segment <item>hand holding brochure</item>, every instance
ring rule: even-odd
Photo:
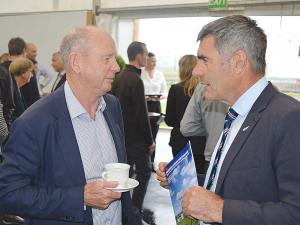
[[[193,157],[189,142],[187,144],[174,158],[165,168],[170,194],[176,221],[177,225],[197,225],[199,220],[193,219],[193,220],[185,216],[182,211],[182,205],[183,197],[185,190],[191,187],[198,186],[197,174]]]

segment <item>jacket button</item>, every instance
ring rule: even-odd
[[[85,225],[91,225],[93,224],[89,222]]]

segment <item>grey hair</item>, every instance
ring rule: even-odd
[[[208,36],[214,36],[215,40],[215,46],[218,50],[221,57],[222,65],[227,64],[233,56],[236,51],[241,50],[245,52],[250,63],[253,71],[256,74],[265,74],[265,70],[266,64],[265,57],[267,45],[267,37],[263,30],[258,26],[256,21],[244,16],[240,15],[232,15],[213,21],[206,25],[201,30],[198,35],[197,41],[201,41]]]
[[[61,55],[60,51],[53,53],[52,57],[53,56],[57,54],[60,58],[61,56]]]
[[[68,59],[71,52],[76,52],[82,55],[83,57],[87,55],[90,49],[89,35],[90,33],[88,27],[88,26],[84,27],[78,27],[74,29],[68,34],[65,36],[61,43],[60,48],[60,55],[62,63],[65,69],[66,67],[67,69]]]

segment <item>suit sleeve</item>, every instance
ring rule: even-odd
[[[46,187],[39,183],[40,177],[43,172],[41,165],[45,163],[42,159],[39,144],[36,139],[37,135],[29,123],[22,118],[20,118],[14,122],[11,131],[10,138],[3,151],[4,162],[1,166],[0,175],[0,211],[7,214],[16,215],[39,219],[71,221],[76,222],[83,222],[85,217],[84,204],[84,186],[75,187],[54,187]]]
[[[204,122],[202,118],[202,111],[201,111],[203,104],[203,97],[201,94],[201,83],[199,83],[196,88],[194,93],[191,98],[185,112],[180,124],[180,130],[183,135],[183,136],[187,137],[192,136],[206,136],[207,134],[206,128]]]
[[[12,114],[15,108],[14,102],[13,99],[13,85],[11,76],[10,76],[6,70],[3,70],[6,74],[7,79],[4,80],[4,91],[2,95],[3,113],[3,115],[7,124],[8,128],[9,130],[12,122]]]
[[[271,150],[272,154],[267,155],[264,157],[271,157],[273,162],[273,168],[272,169],[274,174],[270,174],[270,176],[275,176],[277,185],[272,189],[270,191],[271,193],[278,189],[279,202],[264,202],[260,203],[250,200],[233,200],[225,199],[223,210],[223,225],[254,224],[258,225],[269,224],[275,225],[290,224],[299,224],[300,218],[300,152],[300,140],[299,136],[300,132],[300,123],[299,110],[291,110],[275,120],[273,122],[278,124],[277,129],[273,131],[271,129],[269,132],[275,132],[275,137],[273,141],[274,145],[272,146],[265,146],[265,148],[269,148],[274,147]],[[259,191],[261,188],[258,182],[257,186]],[[266,179],[272,179],[267,177],[266,177]]]

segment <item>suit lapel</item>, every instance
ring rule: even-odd
[[[224,161],[222,165],[218,180],[216,189],[215,193],[219,193],[219,191],[222,185],[229,168],[236,155],[237,155],[240,150],[255,126],[256,124],[259,120],[261,116],[257,110],[252,108],[242,126],[231,145],[229,150],[225,157]]]
[[[54,108],[53,113],[57,119],[54,124],[55,129],[58,142],[60,149],[66,165],[68,169],[73,181],[76,186],[81,186],[86,184],[86,181],[82,162],[80,153],[75,134],[71,120],[68,110],[64,92],[64,86],[63,86],[53,93],[54,97]]]
[[[108,106],[109,102],[110,103],[108,99],[106,97],[105,100],[107,105],[103,113],[110,130],[111,133],[115,144],[116,152],[117,150],[118,160],[119,162],[123,163],[125,162],[125,158],[123,154],[122,147],[120,140],[121,139],[117,137],[117,134],[116,127],[119,125],[115,124],[115,123],[110,110]]]
[[[266,108],[269,102],[273,96],[277,91],[270,82],[255,102],[250,111],[243,124],[240,129],[231,145],[222,165],[219,176],[216,189],[215,191],[218,195],[222,196],[220,192],[222,185],[225,179],[227,173],[230,167],[236,156],[251,133],[253,129],[261,117],[260,112]]]

